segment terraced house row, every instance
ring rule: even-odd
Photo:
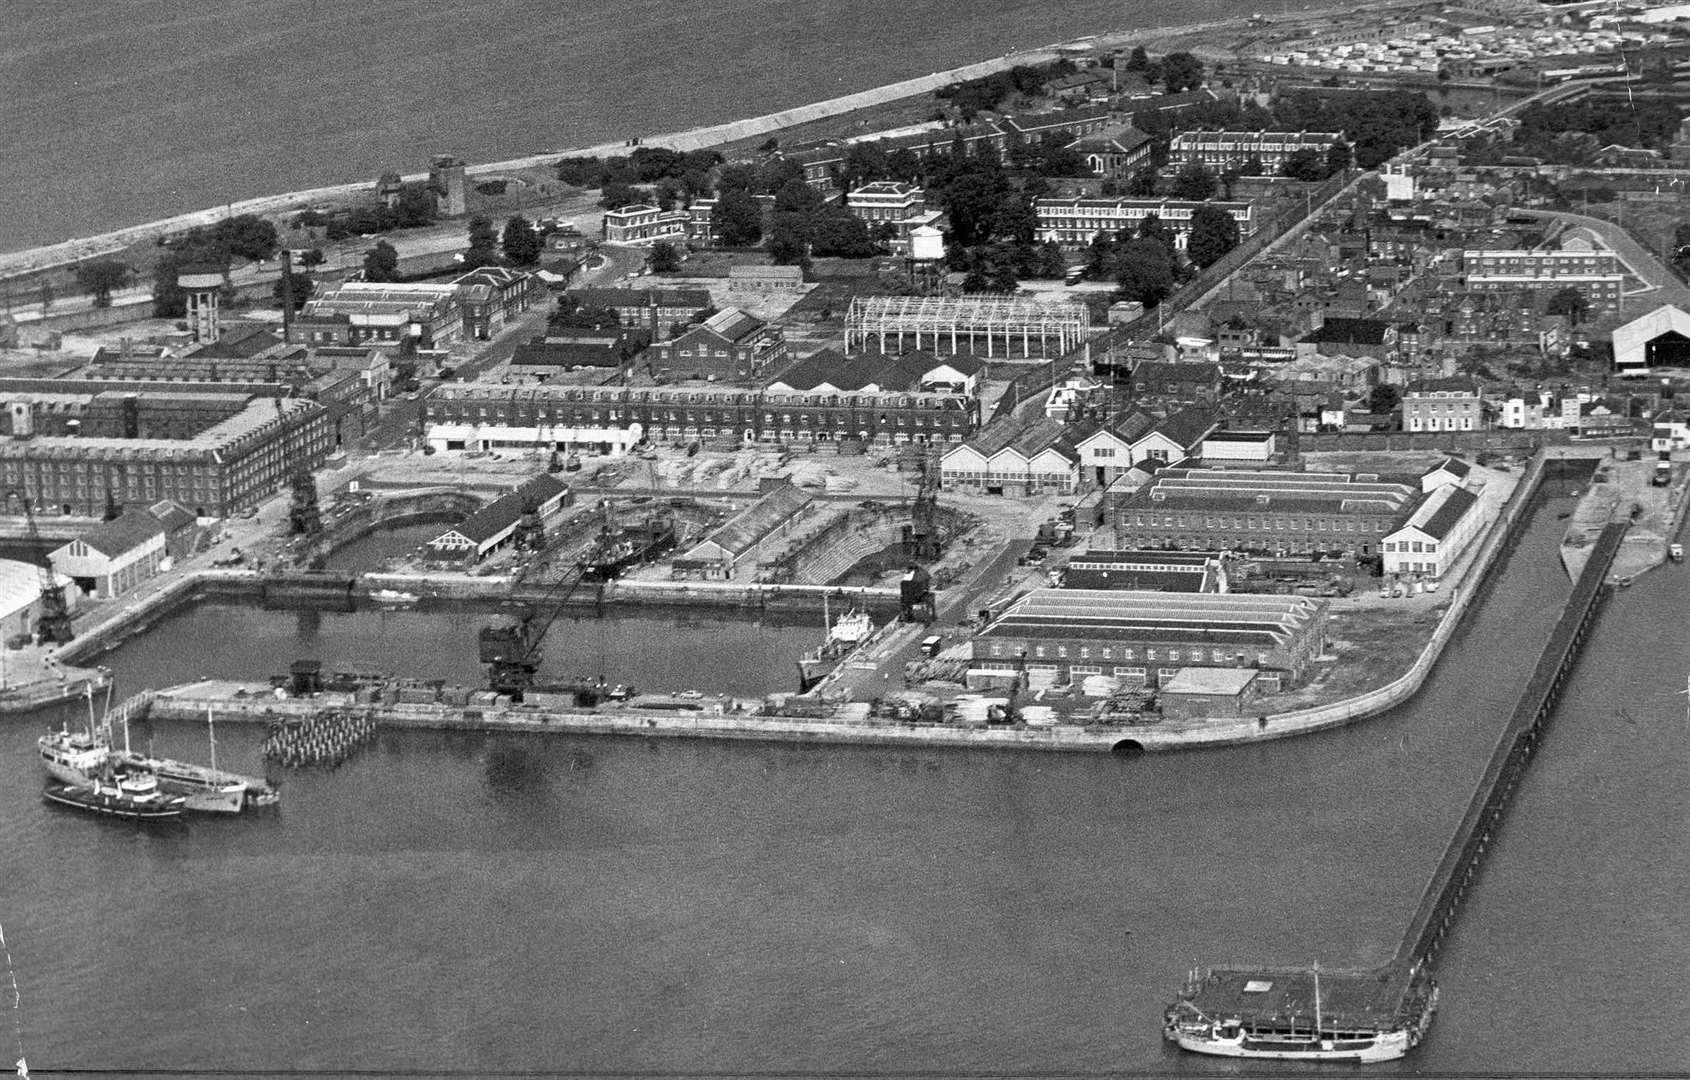
[[[962,442],[978,426],[979,400],[970,393],[870,392],[794,392],[686,387],[599,387],[545,386],[529,388],[468,384],[443,386],[428,399],[424,420],[426,441],[438,452],[577,450],[618,456],[643,442],[731,437],[744,442],[770,442],[855,440],[879,444]]]

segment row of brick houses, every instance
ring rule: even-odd
[[[1237,222],[1241,236],[1250,236],[1254,230],[1253,204],[1247,202],[1122,198],[1088,198],[1076,196],[1061,198],[1040,198],[1033,203],[1036,216],[1035,237],[1036,242],[1053,242],[1065,248],[1087,247],[1099,234],[1112,235],[1123,230],[1136,230],[1145,218],[1154,215],[1174,234],[1176,246],[1183,250],[1189,237],[1193,213],[1201,206],[1210,205],[1224,210]]]
[[[1198,163],[1217,173],[1242,167],[1253,158],[1259,161],[1264,175],[1278,174],[1294,154],[1307,150],[1317,151],[1324,158],[1333,145],[1345,141],[1343,132],[1269,131],[1216,131],[1199,130],[1181,132],[1170,140],[1169,165],[1186,166]]]
[[[482,384],[444,385],[427,399],[424,416],[425,438],[436,451],[578,450],[618,455],[645,441],[731,437],[746,442],[859,440],[882,444],[963,442],[979,425],[979,400],[963,393],[841,392],[777,393],[760,390],[689,387],[546,386],[520,389]]]

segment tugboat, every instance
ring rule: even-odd
[[[50,802],[108,816],[139,821],[167,820],[181,817],[186,809],[186,799],[180,796],[168,795],[159,790],[157,777],[149,773],[133,772],[122,776],[114,783],[95,778],[90,785],[52,784],[44,790],[44,799]]]

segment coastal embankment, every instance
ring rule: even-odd
[[[547,167],[566,156],[627,154],[634,146],[658,146],[684,150],[718,146],[769,136],[799,126],[908,100],[959,81],[982,77],[1018,65],[1048,62],[1075,48],[1106,49],[1141,43],[1151,48],[1188,47],[1203,36],[1252,26],[1249,16],[1185,24],[1112,29],[1072,40],[983,60],[853,93],[748,118],[665,133],[631,133],[626,139],[564,149],[554,149],[503,160],[469,164],[467,173],[477,178],[525,169]],[[328,185],[234,201],[80,238],[0,254],[0,279],[67,266],[241,214],[274,216],[370,195],[371,181]],[[1254,25],[1319,20],[1325,12],[1352,18],[1409,4],[1411,0],[1381,0],[1359,7],[1312,8],[1256,21]],[[426,179],[425,172],[405,175],[407,181]]]

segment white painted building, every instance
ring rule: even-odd
[[[1440,579],[1448,573],[1472,539],[1478,535],[1484,523],[1480,500],[1473,492],[1454,484],[1445,484],[1428,494],[1403,525],[1386,535],[1381,545],[1384,574]]]
[[[123,595],[158,572],[167,556],[167,529],[157,518],[145,510],[131,510],[111,522],[104,523],[50,553],[49,562],[55,571],[71,580],[82,594],[103,600]]]

